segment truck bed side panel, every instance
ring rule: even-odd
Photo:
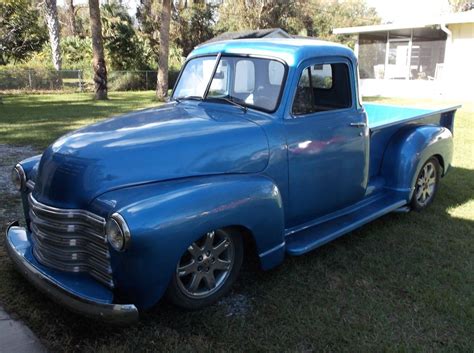
[[[432,110],[413,108],[408,108],[388,105],[372,104],[363,104],[368,116],[369,125],[371,137],[370,144],[370,158],[369,179],[379,174],[382,162],[386,148],[389,142],[400,129],[410,126],[436,125],[446,127],[453,133],[453,129],[454,113],[458,107],[440,110]]]

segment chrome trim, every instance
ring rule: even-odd
[[[59,283],[46,276],[24,258],[11,243],[8,235],[9,231],[12,227],[17,227],[18,222],[14,222],[7,227],[5,244],[7,251],[17,270],[36,287],[54,300],[70,310],[93,319],[98,319],[116,324],[130,324],[139,320],[139,315],[138,310],[134,304],[107,304],[94,301],[88,298],[83,297],[76,293],[71,292],[66,289]]]
[[[110,259],[110,255],[105,233],[105,219],[86,210],[72,209],[60,209],[40,203],[29,193],[28,198],[30,208],[29,212],[31,236],[33,243],[33,254],[41,264],[64,272],[85,272],[110,288],[114,288]]]
[[[113,213],[110,218],[110,220],[112,220],[116,222],[116,223],[122,231],[122,232],[124,239],[124,243],[122,248],[121,249],[117,249],[115,250],[121,251],[125,251],[130,246],[131,238],[131,234],[128,226],[124,218],[118,213]],[[106,234],[107,239],[108,241],[108,237]]]
[[[58,216],[68,218],[76,217],[80,217],[95,223],[105,226],[105,219],[91,212],[85,210],[77,209],[61,209],[50,206],[40,203],[36,200],[34,198],[30,193],[29,195],[30,205],[33,204],[33,206],[40,207],[42,211],[49,213],[53,216]]]
[[[26,172],[25,174],[23,167],[20,165],[22,164],[16,164],[13,170],[17,172],[19,177],[20,177],[20,188],[16,190],[20,191],[24,191],[26,182]]]
[[[28,190],[33,191],[35,186],[35,181],[34,183],[31,179],[26,182],[26,186]]]

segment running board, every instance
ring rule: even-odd
[[[301,255],[335,239],[373,220],[398,209],[406,205],[406,200],[401,199],[400,196],[393,193],[389,193],[385,196],[380,198],[375,201],[344,215],[337,217],[303,230],[288,235],[286,239],[286,250],[289,255]]]

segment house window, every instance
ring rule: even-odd
[[[330,64],[322,64],[312,65],[304,69],[301,74],[293,103],[292,112],[295,116],[346,108],[350,107],[352,103],[350,85],[350,79],[348,66],[343,63],[332,63]]]
[[[386,53],[387,32],[373,32],[375,33],[360,34],[359,39],[359,53],[358,55],[359,61],[360,79],[384,79],[384,72]]]
[[[362,79],[372,78],[373,79],[399,79],[422,80],[435,80],[441,77],[444,60],[444,56],[447,36],[442,30],[434,28],[420,28],[418,29],[408,29],[385,32],[361,33],[359,36],[359,52],[360,74]]]
[[[444,60],[447,36],[445,32],[429,28],[413,29],[413,35],[410,62],[410,79],[427,79],[429,80],[441,78]]]

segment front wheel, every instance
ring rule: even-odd
[[[415,184],[415,188],[411,203],[412,208],[417,211],[421,211],[427,207],[432,203],[438,188],[441,173],[441,169],[438,160],[434,157],[432,157],[424,164],[419,173]]]
[[[193,310],[202,308],[211,304],[227,293],[238,276],[243,259],[243,245],[241,233],[233,229],[219,229],[207,233],[197,241],[191,244],[179,260],[171,282],[167,292],[167,297],[175,304],[180,307]]]

